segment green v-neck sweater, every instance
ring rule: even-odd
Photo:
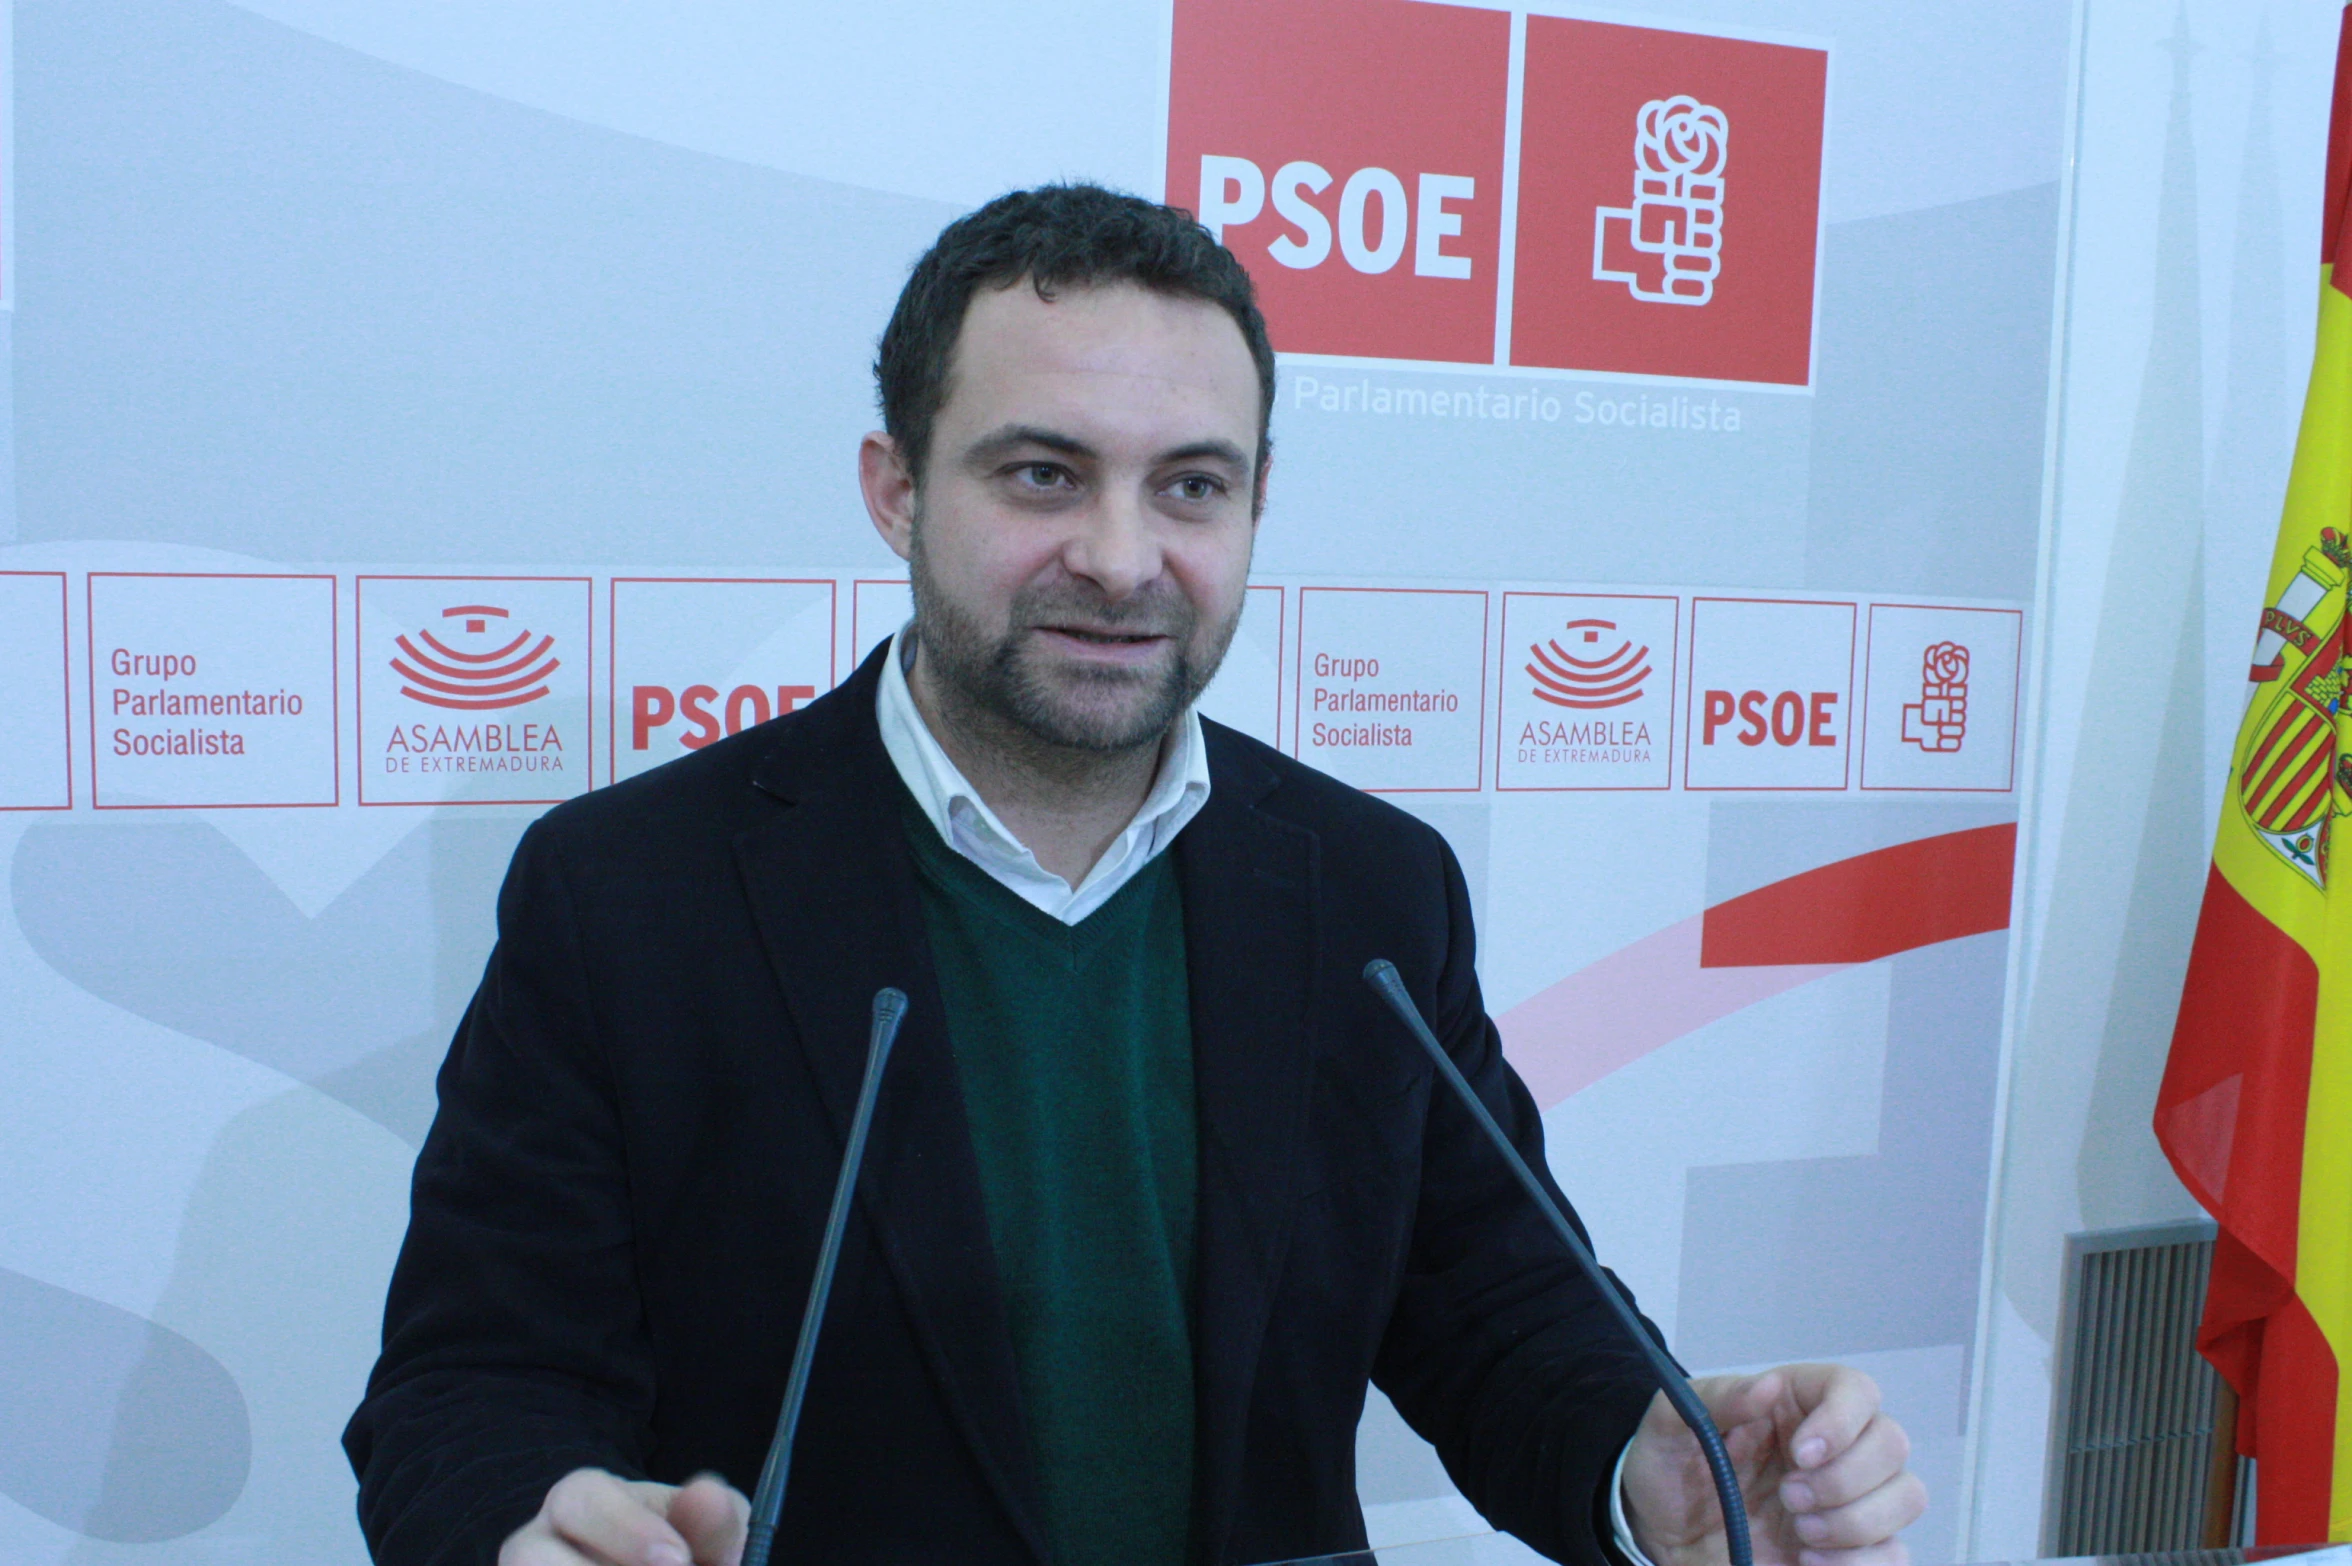
[[[1164,853],[1079,924],[1070,927],[1034,907],[947,846],[909,799],[906,811],[930,942],[977,1159],[1055,1566],[1185,1566],[1192,1504],[1194,1397],[1190,1310],[1195,1225],[1196,1133],[1191,1032],[1180,886]]]

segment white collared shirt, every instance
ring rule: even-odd
[[[1210,782],[1204,738],[1197,713],[1189,707],[1168,733],[1155,779],[1135,817],[1076,887],[1044,867],[990,808],[941,747],[915,703],[903,671],[908,631],[899,631],[885,659],[877,699],[877,716],[885,749],[918,806],[949,846],[1030,904],[1066,924],[1075,925],[1102,906],[1167,847],[1208,801]]]

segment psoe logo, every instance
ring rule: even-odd
[[[1970,653],[1966,646],[1949,640],[1931,644],[1923,651],[1921,700],[1903,705],[1901,740],[1930,753],[1957,753],[1965,746]]]
[[[1165,187],[1169,199],[1188,203],[1252,274],[1275,348],[1288,355],[1629,374],[1801,387],[1810,385],[1828,56],[1825,45],[1725,37],[1671,28],[1404,0],[1173,0]],[[1736,124],[1741,145],[1736,207],[1730,203],[1730,141]]]
[[[509,610],[479,603],[444,608],[441,636],[430,627],[397,636],[390,666],[401,677],[401,695],[434,707],[463,711],[490,711],[519,707],[548,695],[548,679],[560,666],[553,635],[520,628],[508,636]]]
[[[1188,205],[1252,273],[1274,345],[1284,353],[1459,363],[1494,363],[1510,88],[1511,19],[1507,11],[1392,0],[1175,0],[1165,189],[1169,200]]]
[[[1634,298],[1648,302],[1703,307],[1712,300],[1720,267],[1729,129],[1726,111],[1685,94],[1645,102],[1635,118],[1633,203],[1628,208],[1595,207],[1592,275],[1596,281],[1623,283]]]
[[[1641,699],[1644,683],[1652,672],[1649,647],[1621,634],[1615,621],[1595,618],[1569,620],[1562,629],[1570,641],[1594,656],[1585,657],[1566,649],[1556,637],[1532,644],[1526,672],[1532,680],[1531,693],[1536,699],[1558,707],[1580,710],[1601,710],[1625,705]],[[1616,647],[1603,652],[1604,632],[1615,639]]]
[[[1418,173],[1416,201],[1396,173],[1372,165],[1349,174],[1338,195],[1336,223],[1313,198],[1330,189],[1335,176],[1311,160],[1292,160],[1276,170],[1271,186],[1274,206],[1292,230],[1273,238],[1266,248],[1271,258],[1291,270],[1313,270],[1331,257],[1335,237],[1346,264],[1359,274],[1379,275],[1396,266],[1405,252],[1408,228],[1413,232],[1413,272],[1415,276],[1466,279],[1473,276],[1472,258],[1446,253],[1445,240],[1462,232],[1464,216],[1447,205],[1472,201],[1478,192],[1475,176]],[[1227,227],[1253,224],[1263,213],[1269,187],[1264,172],[1248,158],[1204,153],[1196,211],[1203,225],[1222,241]]]
[[[689,728],[677,736],[678,743],[687,750],[696,750],[777,716],[794,712],[800,703],[814,698],[818,689],[812,684],[776,684],[772,706],[766,688],[752,684],[735,685],[721,704],[719,687],[713,684],[695,683],[676,690],[662,684],[636,684],[631,687],[630,749],[641,754],[654,748],[655,733],[682,715]]]
[[[1509,349],[1512,364],[1791,386],[1810,385],[1828,53],[1826,49],[1536,14],[1526,22]]]

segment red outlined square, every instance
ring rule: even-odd
[[[1283,659],[1287,629],[1285,591],[1276,584],[1251,584],[1247,589],[1242,620],[1216,677],[1199,700],[1200,713],[1278,749],[1283,748]]]
[[[1511,23],[1507,12],[1397,0],[1175,0],[1165,198],[1211,222],[1255,279],[1274,345],[1279,351],[1444,362],[1493,362]]]
[[[1863,662],[1862,754],[1859,787],[1865,791],[2005,793],[2015,788],[2016,734],[2022,696],[2023,610],[1906,603],[1872,603]],[[1937,671],[1927,669],[1927,654],[1938,643],[1961,648],[1956,691],[1948,656]],[[1940,688],[1929,688],[1940,672]]]
[[[1490,603],[1483,589],[1302,587],[1293,755],[1369,793],[1475,793],[1483,790],[1484,724]]]
[[[71,810],[74,802],[71,736],[69,586],[65,572],[0,571],[0,812]],[[45,627],[49,594],[44,584],[54,589],[56,642],[52,654]],[[50,724],[52,695],[56,725],[52,743]],[[52,667],[55,673],[55,690],[46,689]]]
[[[1858,647],[1859,609],[1855,602],[1739,597],[1695,597],[1692,602],[1688,683],[1684,701],[1684,788],[1691,791],[1836,792],[1848,787],[1855,739],[1854,664]],[[1728,698],[1730,711],[1719,714],[1716,697]]]
[[[1510,352],[1515,365],[1803,386],[1811,381],[1828,55],[1824,49],[1548,16],[1527,21]]]
[[[359,803],[366,807],[513,805],[551,805],[593,788],[593,581],[587,576],[360,575],[355,582]],[[404,639],[429,627],[446,627],[452,636],[489,638],[494,620],[503,632],[516,621],[511,602],[520,593],[546,622],[506,632],[514,647],[441,646]],[[467,771],[377,772],[394,760],[464,766]],[[371,587],[379,600],[375,626],[368,619]],[[576,742],[561,740],[562,723],[575,723]],[[461,667],[481,670],[478,693],[466,688],[475,682]],[[577,590],[578,624],[570,621],[572,588]],[[514,687],[526,680],[546,686],[542,693]],[[491,729],[500,731],[495,747],[487,741]],[[421,648],[428,661],[409,662]],[[481,792],[466,792],[470,777]]]
[[[332,574],[272,573],[90,572],[85,578],[93,810],[331,808],[340,804],[338,579]],[[292,616],[319,616],[314,626],[294,627]],[[180,670],[164,659],[194,662]]]
[[[1672,788],[1675,702],[1680,650],[1680,599],[1676,595],[1506,591],[1503,597],[1496,791],[1500,792],[1664,791]]]
[[[608,782],[617,782],[822,695],[837,683],[838,583],[828,578],[614,577],[608,585]],[[630,646],[624,670],[624,619],[636,619],[628,639],[645,632],[659,645]],[[624,588],[645,590],[674,600],[631,605]],[[792,590],[822,590],[822,632],[813,623],[815,594]],[[620,697],[626,683],[632,694],[625,718]],[[640,722],[645,726],[646,747],[636,748]],[[642,712],[637,701],[640,685],[647,699]]]

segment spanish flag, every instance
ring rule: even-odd
[[[2346,223],[2352,159],[2352,11],[2347,11],[2339,46],[2327,169],[2316,351],[2200,919],[2153,1126],[2176,1172],[2220,1227],[2199,1345],[2240,1396],[2238,1449],[2257,1460],[2260,1543],[2352,1539],[2352,1378],[2341,1373],[2352,1344],[2352,867],[2332,864],[2332,822],[2352,811],[2352,716],[2342,698],[2352,662],[2346,639],[2347,584],[2352,582],[2352,301],[2334,267],[2352,254]]]

